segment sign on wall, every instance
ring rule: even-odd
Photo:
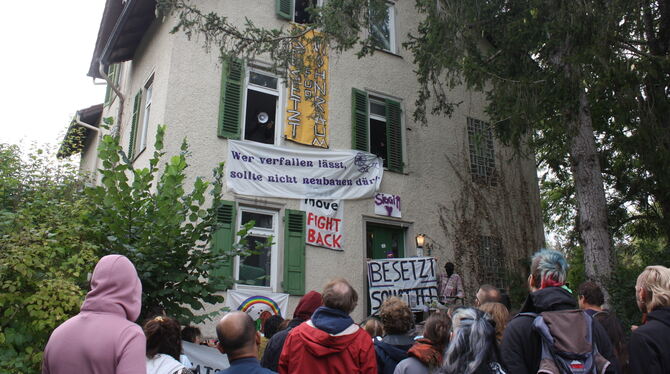
[[[312,30],[305,34],[302,38],[293,40],[291,45],[293,54],[289,71],[285,134],[286,139],[303,144],[324,148],[328,148],[328,117],[327,113],[328,105],[328,52],[326,44],[321,42],[317,32]]]
[[[375,210],[375,214],[380,215],[391,217],[401,218],[401,200],[399,195],[385,194],[381,193],[377,193],[374,197]]]
[[[413,308],[424,306],[438,300],[436,269],[436,259],[431,257],[413,257],[411,258],[383,259],[372,260],[367,262],[369,293],[370,302],[372,314],[376,314],[383,301],[392,296],[399,296]]]
[[[380,158],[370,153],[353,150],[323,150],[282,147],[255,142],[228,140],[228,152],[226,166],[226,176],[227,186],[230,191],[244,195],[303,199],[307,198],[324,199],[356,199],[372,197],[379,188],[383,173],[383,164]]]
[[[322,247],[337,250],[342,250],[343,238],[342,231],[343,209],[342,200],[302,199],[300,209],[306,213],[306,222],[307,228],[306,243],[310,245]]]
[[[286,310],[288,307],[288,294],[268,292],[256,290],[229,290],[227,293],[226,306],[233,310],[238,310],[243,311],[250,315],[254,321],[260,318],[264,320],[273,315],[280,315],[286,319]]]

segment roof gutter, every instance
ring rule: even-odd
[[[100,128],[94,126],[90,124],[83,122],[81,119],[79,111],[77,111],[74,120],[74,122],[79,125],[87,129],[92,130],[98,133],[100,133]]]

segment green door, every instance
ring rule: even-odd
[[[405,228],[369,223],[368,223],[366,227],[367,251],[367,257],[373,259],[378,259],[391,257],[398,258],[404,257]]]

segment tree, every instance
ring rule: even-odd
[[[233,281],[214,271],[224,267],[230,256],[246,253],[244,240],[225,251],[220,251],[209,247],[217,225],[216,217],[221,195],[223,163],[214,169],[212,182],[205,181],[200,177],[196,178],[190,191],[185,190],[188,149],[186,139],[182,144],[180,154],[170,157],[159,176],[159,163],[164,155],[163,148],[165,126],[158,126],[153,156],[150,160],[148,168],[135,168],[119,144],[119,138],[107,135],[103,137],[99,149],[99,156],[103,166],[100,172],[102,177],[99,185],[87,190],[96,207],[89,219],[90,224],[95,227],[96,240],[100,245],[102,254],[116,253],[125,255],[134,263],[143,286],[142,317],[162,312],[183,322],[200,322],[209,318],[211,314],[193,314],[203,309],[204,303],[219,303],[223,301],[222,293]],[[212,203],[205,202],[208,190],[212,197]],[[246,237],[246,229],[237,234]]]
[[[88,287],[87,276],[97,261],[96,251],[98,247],[89,240],[90,229],[81,218],[91,212],[91,202],[81,194],[83,183],[75,168],[67,164],[55,162],[53,155],[40,149],[24,155],[17,146],[0,144],[0,313],[2,317],[0,325],[0,372],[39,372],[43,349],[52,330],[77,312]]]

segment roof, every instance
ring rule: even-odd
[[[89,70],[87,75],[96,78],[102,78],[98,68],[101,61],[106,67],[113,63],[131,60],[144,35],[155,18],[156,0],[107,0],[105,5],[96,43]]]
[[[103,104],[98,104],[87,108],[79,110],[76,113],[70,124],[63,141],[57,153],[57,158],[64,158],[80,152],[83,150],[85,140],[93,130],[88,129],[76,123],[76,117],[79,116],[81,121],[95,127],[99,127],[101,117],[103,109]]]

